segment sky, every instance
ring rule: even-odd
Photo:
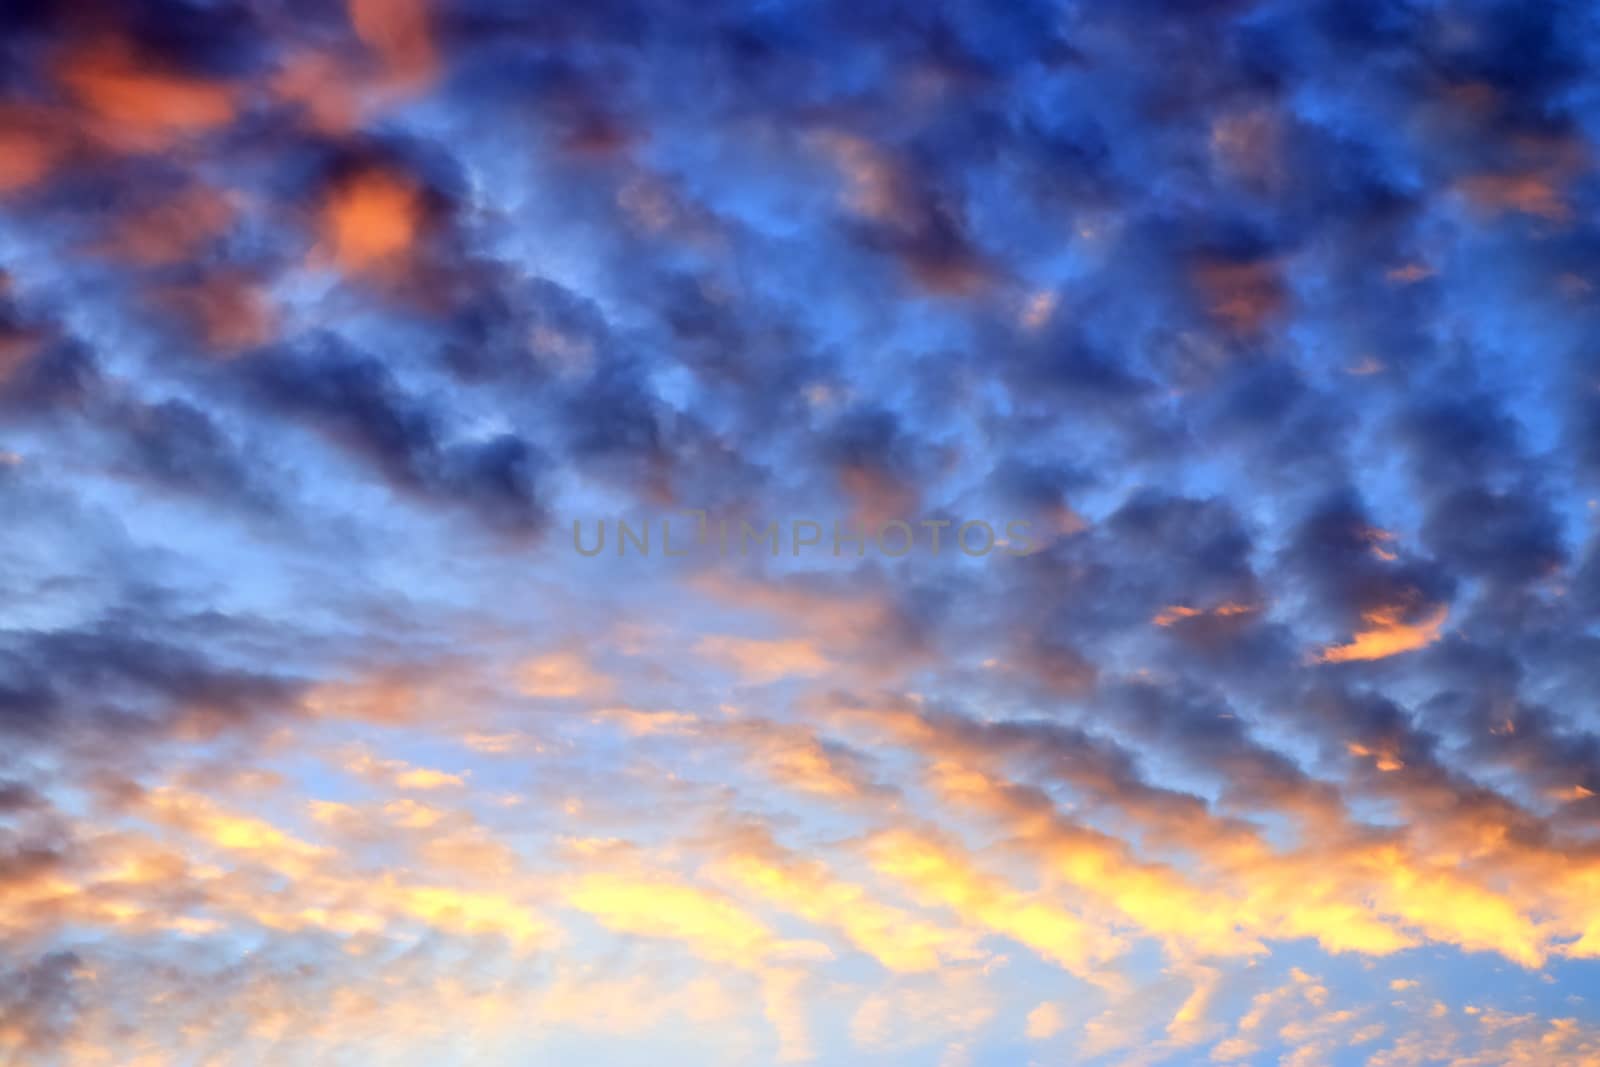
[[[1485,1067],[1600,1064],[1600,7],[1576,0],[13,0],[0,7],[0,1063],[8,1067],[616,1067],[690,1065]]]

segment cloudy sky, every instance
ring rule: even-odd
[[[1600,1065],[1600,10],[1579,0],[9,0],[0,12],[0,1062],[10,1067],[885,1065]]]

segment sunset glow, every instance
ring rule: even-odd
[[[1600,6],[1545,0],[14,0],[0,12],[0,1067],[860,1067],[1600,1067]]]

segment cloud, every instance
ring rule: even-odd
[[[1381,659],[1422,648],[1437,640],[1448,616],[1448,607],[1440,607],[1414,623],[1404,622],[1405,609],[1401,607],[1373,609],[1363,617],[1369,628],[1358,632],[1348,644],[1331,646],[1321,651],[1318,656],[1322,661],[1333,663]]]
[[[718,635],[700,639],[695,649],[698,654],[730,666],[748,681],[759,683],[774,681],[790,676],[819,674],[828,667],[829,661],[808,642],[796,639],[765,640]]]
[[[1065,1024],[1060,1010],[1056,1005],[1046,1002],[1038,1005],[1028,1013],[1026,1020],[1026,1036],[1034,1040],[1048,1040],[1060,1032]]]
[[[528,696],[549,699],[595,699],[611,693],[614,684],[610,678],[594,669],[582,654],[575,652],[556,652],[531,658],[520,664],[517,669],[517,683],[519,691]]]
[[[415,0],[275,5],[15,1],[0,9],[0,1022],[5,1062],[442,1062],[468,1030],[486,1059],[1013,1060],[1019,1041],[1065,1061],[1576,1064],[1596,1059],[1585,981],[1600,944],[1595,908],[1600,668],[1600,386],[1595,375],[1594,14],[1587,4],[1307,2],[716,5]],[[1028,521],[1034,553],[575,557],[551,524],[674,521],[687,508],[724,522]]]

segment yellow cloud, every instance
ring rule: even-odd
[[[952,848],[909,830],[890,830],[875,836],[868,844],[869,857],[876,870],[901,882],[922,899],[949,907],[965,921],[1010,938],[1075,974],[1084,975],[1115,954],[1120,945],[1115,936],[1050,903],[1010,888],[1004,881],[980,872]]]
[[[662,880],[640,880],[607,873],[582,877],[566,892],[566,903],[592,916],[608,928],[619,932],[682,941],[706,959],[752,966],[774,952],[775,939],[765,925],[726,898],[688,885]]]
[[[934,971],[950,960],[975,958],[980,955],[970,935],[933,924],[901,909],[876,901],[864,887],[833,878],[820,862],[773,854],[777,850],[769,848],[766,856],[750,852],[737,853],[711,867],[711,875],[816,924],[840,930],[856,946],[893,972]]]

